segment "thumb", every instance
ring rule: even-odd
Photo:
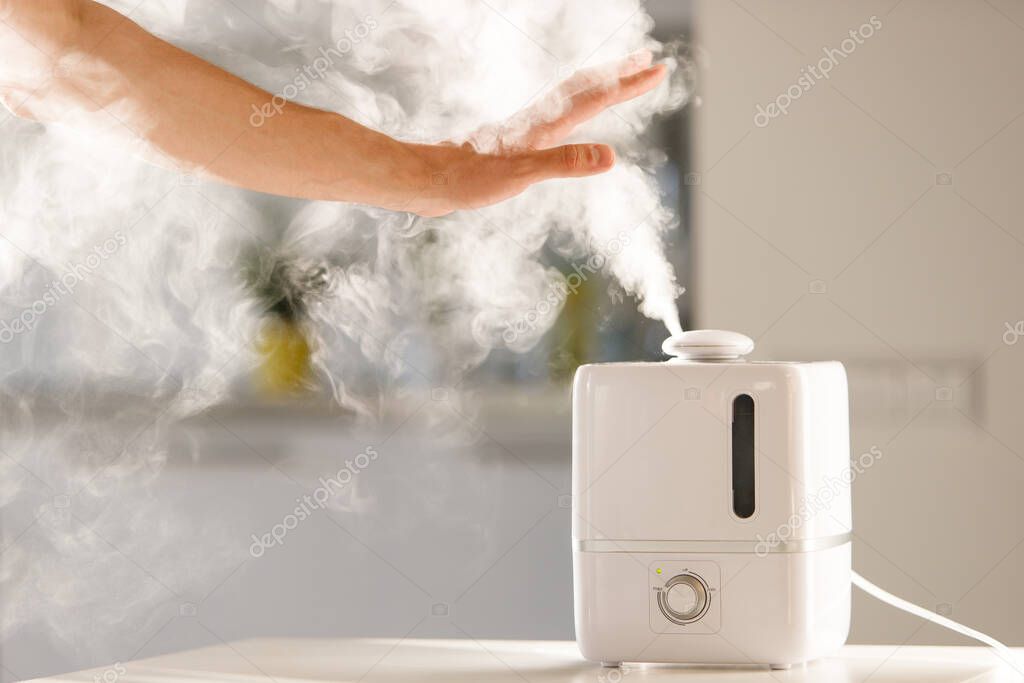
[[[571,144],[529,153],[531,171],[530,175],[533,182],[554,178],[573,177],[581,177],[599,174],[608,170],[615,164],[615,153],[610,146],[603,144]]]

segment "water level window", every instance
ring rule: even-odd
[[[732,433],[732,477],[733,511],[739,517],[745,519],[753,515],[755,507],[755,403],[751,395],[741,394],[733,400]]]

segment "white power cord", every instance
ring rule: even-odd
[[[904,611],[991,646],[1002,659],[1019,672],[1021,672],[1016,655],[1005,645],[992,637],[925,609],[896,596],[875,585],[856,572],[851,572],[852,583],[863,591],[879,600]]]

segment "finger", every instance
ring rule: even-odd
[[[561,114],[549,122],[536,124],[531,132],[530,144],[536,147],[547,147],[565,138],[577,127],[609,107],[642,95],[657,86],[665,77],[668,68],[662,64],[658,64],[619,79],[610,86],[595,86],[571,96]]]
[[[668,69],[665,64],[659,63],[634,74],[621,78],[612,94],[618,98],[613,103],[625,101],[646,93],[661,83],[668,74]]]
[[[653,59],[653,53],[648,49],[639,49],[630,54],[620,62],[619,73],[620,76],[626,76],[651,66]]]
[[[651,51],[646,49],[636,51],[617,61],[583,69],[575,73],[560,85],[558,89],[563,96],[568,97],[581,91],[598,86],[607,85],[618,79],[629,76],[648,68],[652,65],[653,55]]]
[[[590,118],[606,108],[641,95],[656,87],[667,75],[667,67],[663,64],[657,64],[631,75],[622,77],[613,83],[594,87],[580,92],[570,97],[568,107],[563,117],[580,117]]]
[[[522,155],[527,178],[531,183],[553,178],[583,177],[602,173],[608,170],[614,165],[615,155],[612,147],[602,144],[572,144],[530,153]]]

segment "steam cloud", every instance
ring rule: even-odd
[[[653,23],[636,0],[523,2],[376,0],[271,0],[249,3],[229,20],[221,3],[107,2],[155,33],[268,89],[350,117],[400,138],[423,141],[468,140],[486,148],[488,125],[504,121],[573,72],[647,47],[668,61],[672,74],[657,90],[586,123],[573,139],[612,143],[620,161],[611,172],[594,178],[545,182],[500,205],[429,220],[363,206],[279,200],[195,181],[145,163],[143,145],[114,118],[86,134],[72,125],[42,125],[9,117],[2,122],[0,240],[0,475],[4,523],[2,634],[37,621],[69,641],[96,628],[133,629],[153,602],[206,577],[214,563],[209,548],[246,545],[246,537],[224,541],[212,527],[199,534],[147,495],[148,484],[183,446],[168,447],[168,429],[182,419],[246,392],[265,306],[241,274],[284,278],[290,295],[301,305],[319,379],[342,408],[377,418],[390,397],[423,387],[456,385],[497,347],[523,351],[536,344],[554,318],[509,342],[503,331],[564,277],[540,258],[545,244],[576,263],[602,252],[606,270],[639,301],[641,312],[680,332],[675,300],[681,292],[661,245],[674,216],[663,204],[650,166],[658,159],[639,136],[654,115],[682,106],[692,92],[693,68],[648,36]],[[122,557],[132,557],[138,566],[127,572]],[[117,605],[94,596],[120,594]]]

